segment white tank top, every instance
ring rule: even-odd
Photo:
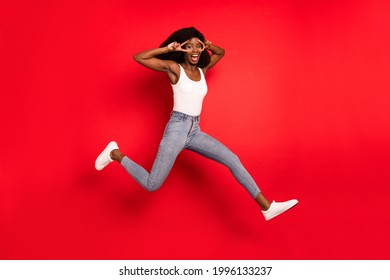
[[[203,71],[199,68],[201,79],[200,81],[194,81],[189,78],[186,74],[183,67],[179,63],[180,71],[180,76],[178,82],[172,86],[174,94],[174,105],[173,110],[189,115],[194,116],[199,116],[201,112],[203,100],[207,92],[207,86]]]

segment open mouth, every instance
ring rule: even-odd
[[[199,58],[199,54],[193,54],[192,56],[191,54],[191,59],[193,62],[197,62]]]

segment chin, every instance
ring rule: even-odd
[[[199,60],[195,61],[189,60],[187,60],[188,63],[192,65],[197,65],[199,62]]]

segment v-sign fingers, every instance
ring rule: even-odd
[[[184,46],[191,40],[186,40],[186,41],[180,44],[179,49],[184,52],[188,52],[191,50],[188,50],[182,47]]]
[[[202,46],[202,49],[199,51],[201,51],[205,50],[206,46],[205,46],[204,42],[202,42],[199,38],[198,41]]]
[[[188,43],[190,40],[186,40],[186,41],[180,44],[180,46],[182,46]]]

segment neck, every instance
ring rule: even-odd
[[[184,69],[192,71],[197,71],[198,68],[197,65],[191,64],[187,62],[184,62],[181,64]]]

